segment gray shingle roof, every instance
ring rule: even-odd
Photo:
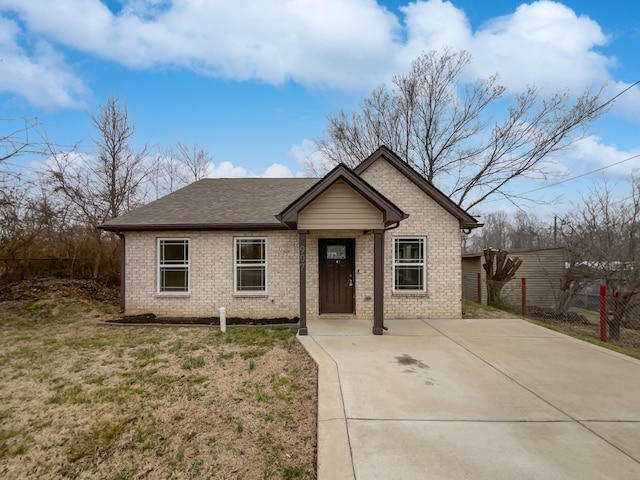
[[[203,179],[146,205],[103,223],[100,227],[107,230],[183,229],[188,228],[287,228],[273,216],[278,214],[320,179],[313,178],[240,178],[238,179]]]

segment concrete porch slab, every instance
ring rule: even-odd
[[[403,319],[393,319],[389,320],[385,320],[384,325],[389,329],[383,333],[384,335],[395,336],[431,336],[440,335],[442,334],[428,324],[425,320],[411,319],[407,320]]]
[[[307,320],[308,335],[315,336],[351,336],[370,335],[372,332],[373,322],[370,320],[345,319],[336,317],[337,318],[319,319]]]

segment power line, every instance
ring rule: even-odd
[[[522,193],[511,195],[502,194],[507,200],[510,197],[518,197],[556,186],[564,183],[596,173],[636,158],[640,157],[640,154],[635,155],[612,164],[595,170],[547,185]],[[598,107],[595,111],[600,111],[611,105],[622,95],[636,86],[640,84],[640,80],[633,83],[611,98]],[[482,203],[488,203],[503,200],[500,198],[496,198],[498,199],[486,200]]]
[[[640,153],[614,163],[594,170],[589,172],[565,179],[566,180],[559,181],[552,184],[547,185],[519,194],[520,195],[524,195],[555,186],[580,178],[599,172],[631,160],[640,157]]]
[[[518,197],[563,184],[583,177],[588,176],[629,161],[640,157],[640,153],[632,156],[603,167],[578,175],[569,178],[550,184],[539,187],[528,191],[522,192],[518,194],[508,195],[508,197]],[[503,199],[498,198],[496,199],[488,200],[483,203],[488,203],[498,201]]]

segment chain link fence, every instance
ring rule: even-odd
[[[507,310],[512,311],[587,337],[610,342],[636,349],[640,348],[640,298],[626,297],[616,292],[606,291],[601,295],[598,284],[585,291],[569,296],[562,291],[560,283],[554,284],[549,282],[549,278],[539,277],[519,277],[507,282],[494,282],[495,286],[487,285],[485,298],[489,299],[491,288],[495,289],[499,296],[498,305]]]

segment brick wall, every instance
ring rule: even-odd
[[[370,166],[361,176],[370,184],[411,216],[400,223],[399,228],[387,231],[385,235],[385,288],[384,311],[385,318],[460,318],[461,312],[461,242],[459,222],[384,159],[380,159]],[[425,236],[427,264],[426,293],[399,293],[393,291],[393,239],[397,236]]]
[[[273,231],[262,234],[255,232],[184,232],[132,232],[126,234],[126,313],[131,314],[150,312],[164,316],[217,316],[220,307],[225,307],[228,317],[262,318],[291,317],[298,316],[299,304],[298,261],[297,253],[299,235],[293,231]],[[267,293],[258,295],[234,294],[233,275],[234,237],[256,237],[267,236]],[[188,238],[190,242],[190,292],[186,294],[161,294],[157,292],[157,238]]]

